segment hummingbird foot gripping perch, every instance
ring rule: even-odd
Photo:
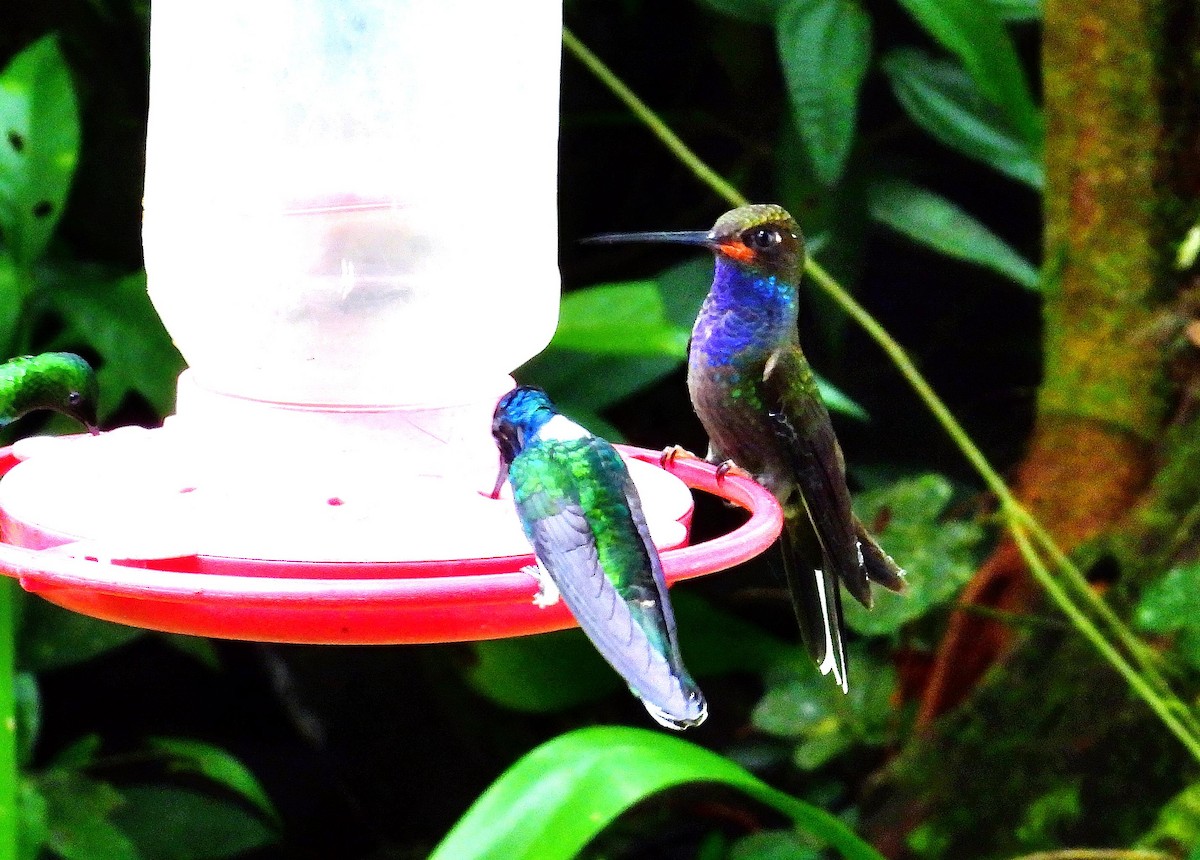
[[[553,579],[539,564],[523,566],[522,572],[534,578],[539,587],[531,602],[540,609],[556,605],[561,601],[561,593]]]

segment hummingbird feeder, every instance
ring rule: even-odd
[[[151,26],[151,82],[143,234],[150,297],[189,366],[179,380],[176,411],[159,429],[123,428],[93,437],[27,439],[0,453],[0,567],[29,590],[74,611],[146,628],[227,638],[306,643],[407,643],[495,638],[561,629],[574,623],[564,605],[535,607],[536,581],[521,570],[534,562],[508,496],[489,498],[500,461],[489,430],[495,402],[512,385],[511,370],[544,348],[554,331],[559,287],[556,258],[556,176],[561,4],[556,0],[494,5],[466,0],[216,0],[207,4],[155,4]],[[726,568],[762,552],[778,535],[783,519],[774,498],[756,484],[686,457],[660,469],[656,451],[623,448],[669,581]],[[688,546],[692,501],[688,486],[721,496],[752,512],[746,524],[718,539]]]

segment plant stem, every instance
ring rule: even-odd
[[[562,36],[563,45],[627,106],[631,112],[647,126],[685,167],[720,196],[735,206],[745,205],[748,201],[740,192],[707,165],[686,146],[656,114],[649,108],[601,61],[564,26]]]
[[[8,577],[0,577],[0,860],[17,860],[20,823],[17,807],[19,776],[16,743],[15,679],[15,590],[18,586],[16,581]]]
[[[1037,519],[1024,508],[894,338],[823,268],[809,257],[805,272],[879,345],[999,501],[1006,524],[1031,571],[1079,631],[1121,675],[1199,762],[1200,758],[1200,718],[1173,694],[1145,646],[1091,586]],[[562,36],[565,47],[626,105],[698,179],[733,206],[745,205],[747,199],[699,158],[676,134],[565,27]],[[1136,669],[1072,599],[1071,593],[1102,620],[1136,663]],[[1039,545],[1057,572],[1057,579],[1038,552]]]

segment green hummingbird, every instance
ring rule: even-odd
[[[93,435],[98,433],[97,416],[99,393],[96,376],[91,366],[80,356],[66,352],[50,352],[37,355],[16,357],[0,365],[0,428],[30,412],[45,409],[60,412],[83,423]]]
[[[529,569],[540,581],[535,604],[549,606],[561,598],[602,656],[618,672],[657,722],[676,731],[701,724],[708,714],[705,699],[684,666],[680,655],[675,622],[659,555],[652,543],[637,491],[624,464],[612,445],[562,415],[542,389],[520,385],[499,400],[491,429],[501,454],[501,468],[492,497],[497,497],[505,478],[510,483],[518,516],[536,557],[537,567]]]
[[[849,690],[841,600],[836,578],[868,609],[872,604],[871,581],[896,592],[904,588],[903,572],[852,512],[843,455],[811,369],[801,349],[797,329],[798,288],[805,261],[805,242],[796,221],[779,205],[743,205],[721,216],[710,231],[607,234],[591,241],[634,241],[671,242],[705,247],[715,254],[714,281],[694,324],[688,349],[688,385],[692,404],[709,437],[708,461],[720,465],[720,475],[737,466],[771,491],[784,507],[783,566],[803,640],[822,674],[831,673],[843,691]]]

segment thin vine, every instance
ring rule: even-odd
[[[901,345],[823,268],[809,257],[805,271],[878,344],[999,501],[1004,522],[1034,576],[1074,626],[1118,672],[1184,746],[1200,762],[1200,717],[1176,696],[1160,670],[1152,652],[1101,597],[1033,515],[1024,508],[954,416],[917,369]],[[567,29],[563,28],[563,46],[596,76],[667,148],[697,178],[732,206],[745,205],[749,200],[697,156],[645,103],[638,98],[605,64]],[[1100,620],[1120,647],[1114,645],[1089,614]]]

